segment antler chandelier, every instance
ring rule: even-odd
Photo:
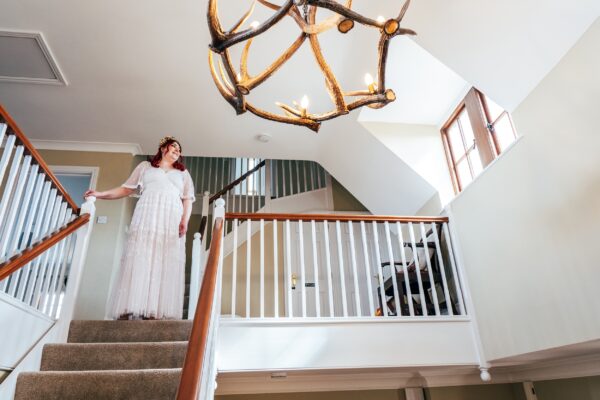
[[[318,133],[321,122],[332,119],[364,106],[380,108],[395,100],[395,93],[385,87],[386,62],[390,39],[400,35],[415,35],[415,31],[399,27],[410,4],[410,0],[406,1],[396,18],[388,19],[381,17],[375,19],[367,18],[352,10],[352,0],[346,0],[345,6],[334,0],[285,0],[281,6],[266,0],[254,0],[250,8],[231,29],[224,31],[221,25],[218,14],[218,0],[209,0],[208,11],[208,23],[212,40],[209,51],[209,64],[212,77],[220,93],[234,108],[238,115],[248,111],[260,117],[273,121],[304,126]],[[283,113],[279,115],[254,106],[246,98],[252,90],[264,82],[286,63],[307,40],[325,80],[325,86],[335,107],[332,111],[320,114],[313,114],[308,111],[308,99],[305,95],[299,105],[296,101],[292,106],[277,102]],[[365,77],[366,89],[344,92],[340,86],[334,74],[324,58],[317,35],[336,27],[341,34],[348,33],[356,23],[377,29],[381,32],[378,47],[378,69],[376,82],[368,73]],[[270,29],[286,16],[292,18],[300,29],[300,34],[290,47],[286,50],[269,66],[257,75],[251,76],[248,71],[247,62],[250,47],[254,38]],[[273,11],[272,16],[262,23],[255,21],[246,29],[240,30],[253,13],[257,2]],[[241,57],[239,71],[234,68],[229,50],[232,46],[245,42]],[[319,8],[331,10],[334,15],[316,24],[316,15]],[[214,59],[215,55],[221,56],[218,62],[218,73]]]

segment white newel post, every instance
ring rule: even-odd
[[[203,253],[202,248],[201,233],[195,232],[192,248],[191,269],[190,288],[189,297],[188,314],[187,319],[192,320],[194,316],[197,304],[201,284],[204,273],[204,264],[202,258]]]
[[[96,198],[90,195],[81,207],[80,215],[87,214],[90,216],[89,223],[82,227],[76,231],[76,243],[72,259],[71,267],[62,307],[57,323],[57,333],[62,342],[65,342],[67,337],[70,323],[72,319],[81,280],[83,269],[86,259],[90,237],[92,233],[96,208],[95,205]]]

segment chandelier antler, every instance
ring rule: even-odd
[[[272,121],[304,126],[318,133],[322,122],[346,114],[355,109],[365,106],[373,108],[380,108],[395,100],[395,93],[385,87],[386,63],[390,39],[400,35],[417,35],[414,31],[400,26],[412,0],[406,0],[397,17],[386,20],[382,18],[372,19],[361,15],[352,9],[352,0],[346,0],[345,5],[333,0],[287,0],[281,5],[274,4],[267,0],[254,0],[247,12],[227,31],[223,30],[218,14],[218,0],[209,0],[208,11],[208,23],[212,41],[209,47],[209,63],[211,75],[220,93],[234,108],[238,115],[248,111],[258,116]],[[300,104],[296,103],[292,106],[276,102],[283,114],[275,114],[254,106],[245,98],[250,92],[269,78],[291,58],[307,39],[319,68],[324,77],[327,91],[335,107],[332,111],[316,114],[308,113],[308,98],[305,96]],[[378,45],[378,60],[377,83],[369,74],[365,77],[367,89],[344,92],[326,61],[321,50],[318,35],[335,27],[344,34],[353,29],[355,23],[378,29],[381,33]],[[286,16],[292,18],[301,30],[300,34],[288,49],[283,52],[274,62],[257,75],[251,76],[248,70],[248,55],[254,38],[270,29]],[[253,22],[249,28],[240,30],[253,13],[257,3],[273,11],[272,16],[262,23]],[[230,47],[245,42],[242,52],[238,71],[234,68],[229,51]],[[316,24],[316,15],[319,8],[331,10],[334,15]],[[220,57],[216,66],[215,55]]]

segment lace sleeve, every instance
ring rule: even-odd
[[[143,173],[147,168],[149,164],[146,160],[137,166],[134,170],[130,176],[121,186],[131,189],[139,189],[141,193],[143,186],[142,180]]]
[[[186,200],[188,199],[192,201],[193,203],[195,200],[195,194],[194,185],[191,177],[188,171],[186,171],[188,170],[184,171],[184,182],[183,189],[181,197],[182,200]]]

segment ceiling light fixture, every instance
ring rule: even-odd
[[[209,64],[212,77],[220,93],[234,108],[238,115],[248,111],[260,117],[273,121],[303,126],[317,132],[322,122],[346,114],[355,109],[365,106],[373,108],[380,108],[395,100],[395,93],[385,87],[386,62],[390,38],[401,35],[416,35],[413,30],[399,27],[401,22],[410,4],[410,0],[406,0],[397,18],[386,19],[382,17],[374,19],[363,16],[352,10],[352,0],[346,0],[345,6],[334,0],[285,0],[282,5],[274,4],[267,0],[255,0],[250,8],[232,28],[226,31],[222,28],[218,13],[218,0],[209,0],[208,11],[208,23],[212,40],[209,51]],[[289,60],[307,39],[315,56],[318,65],[325,79],[325,85],[335,107],[332,111],[319,114],[309,112],[309,100],[307,96],[302,97],[300,104],[294,102],[292,106],[278,102],[275,104],[282,109],[283,114],[275,114],[252,105],[246,97],[255,88],[264,82]],[[318,35],[334,27],[343,34],[348,33],[356,23],[377,29],[382,33],[378,45],[378,68],[376,80],[369,73],[365,77],[366,89],[345,92],[341,88],[338,81],[325,59],[321,50]],[[288,15],[300,28],[300,34],[289,48],[282,53],[271,65],[257,75],[250,76],[247,64],[249,51],[254,37],[266,32]],[[253,13],[257,2],[275,12],[264,22],[253,21],[248,28],[240,30]],[[235,70],[228,48],[244,42],[239,71]],[[317,9],[329,9],[334,15],[320,22],[316,22]],[[216,68],[214,59],[215,55],[221,56]]]

